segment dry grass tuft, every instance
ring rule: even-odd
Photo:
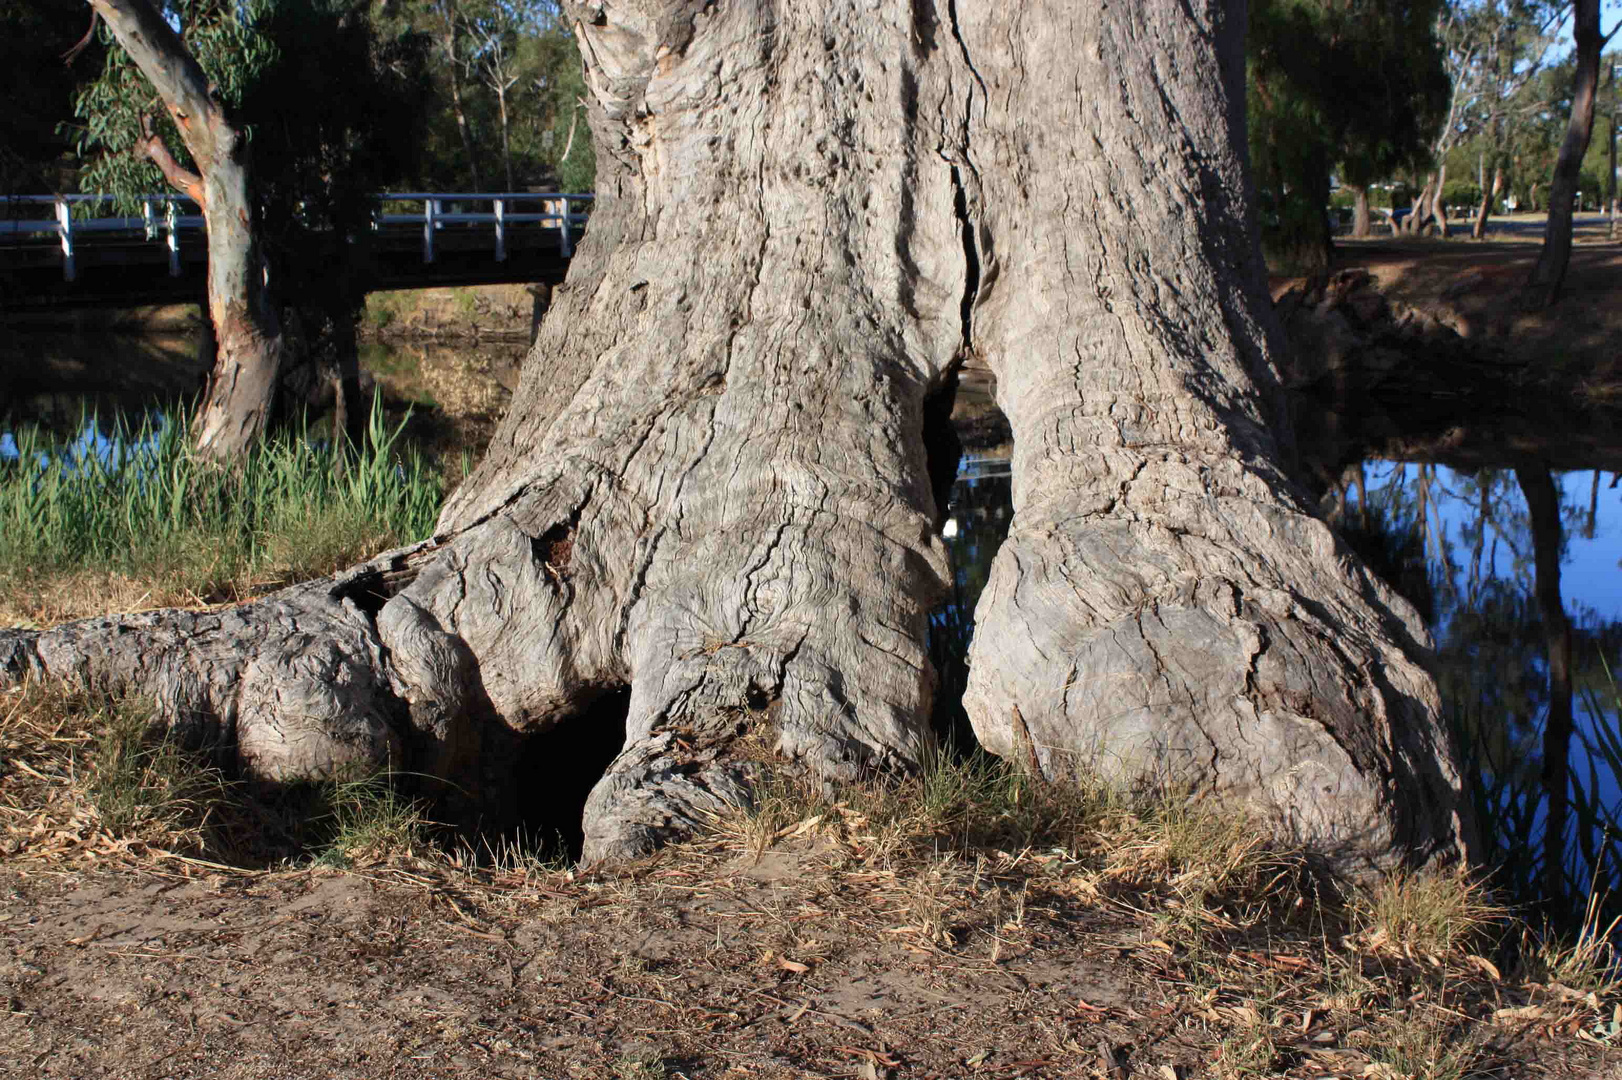
[[[418,804],[399,794],[386,776],[295,786],[273,793],[232,781],[203,754],[191,752],[169,738],[145,701],[106,696],[64,683],[31,683],[0,693],[0,850],[11,856],[70,863],[111,859],[134,864],[154,859],[208,860],[222,869],[285,865],[313,856],[331,866],[373,865],[429,855],[434,826]],[[503,843],[500,855],[516,866],[517,849]]]
[[[1238,1017],[1234,1028],[1220,1043],[1212,1072],[1215,1080],[1260,1080],[1278,1075],[1280,1054],[1272,1026],[1263,1021],[1253,1008],[1234,1010]]]
[[[5,818],[5,849],[9,854],[74,859],[152,851],[196,855],[209,848],[216,807],[228,788],[219,771],[162,736],[155,728],[150,707],[140,701],[111,699],[71,686],[30,684],[0,693],[0,750],[4,756],[4,773],[0,777],[0,808]]]
[[[1532,981],[1566,987],[1581,993],[1604,997],[1614,995],[1622,986],[1622,973],[1615,943],[1621,916],[1602,927],[1600,912],[1604,897],[1591,890],[1582,923],[1574,940],[1567,940],[1548,933],[1523,932],[1520,950],[1524,975]]]
[[[1438,959],[1466,950],[1478,941],[1489,928],[1504,921],[1507,913],[1492,903],[1482,882],[1465,871],[1437,873],[1396,871],[1358,894],[1353,903],[1355,941],[1370,951],[1391,951],[1413,958]]]
[[[1301,854],[1282,850],[1268,841],[1265,829],[1243,810],[1175,792],[1162,792],[1138,800],[1135,807],[1112,818],[1103,876],[1140,888],[1165,888],[1195,920],[1210,915],[1216,906],[1228,906],[1247,924],[1255,921],[1268,911],[1301,902],[1305,864]]]
[[[1482,1066],[1486,1057],[1480,1035],[1455,1023],[1447,1023],[1435,1016],[1420,1017],[1399,1012],[1381,1016],[1369,1033],[1367,1053],[1371,1061],[1362,1074],[1370,1080],[1464,1080],[1485,1074]]]

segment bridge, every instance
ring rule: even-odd
[[[139,216],[112,216],[113,195],[29,195],[0,197],[0,312],[61,308],[202,302],[206,286],[206,234],[204,220],[192,200],[177,194],[141,195]],[[561,281],[588,219],[592,195],[556,193],[388,193],[374,195],[371,228],[346,239],[354,251],[352,285],[364,292],[440,286]]]

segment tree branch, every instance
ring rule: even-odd
[[[203,182],[200,176],[186,169],[175,159],[162,139],[155,131],[150,116],[143,113],[141,117],[143,136],[139,148],[159,169],[170,184],[202,207],[204,203]]]
[[[61,58],[66,66],[71,66],[83,52],[93,42],[98,16],[93,7],[89,26],[84,36],[73,46],[63,54]]]
[[[209,93],[209,80],[180,37],[149,0],[90,0],[91,4],[144,75],[172,115],[193,158],[205,173],[215,157],[213,121],[220,109]]]

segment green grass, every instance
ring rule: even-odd
[[[330,782],[322,787],[322,797],[331,810],[323,823],[332,836],[318,860],[328,865],[347,867],[373,860],[420,853],[427,848],[434,823],[427,818],[423,804],[407,797],[397,788],[391,775],[376,775],[353,780]]]
[[[0,461],[0,589],[19,610],[18,594],[42,595],[53,580],[111,573],[138,580],[163,602],[235,600],[288,582],[321,576],[377,552],[430,534],[443,496],[443,479],[400,439],[402,426],[389,426],[378,406],[362,446],[342,455],[322,433],[296,428],[269,439],[232,467],[221,467],[192,455],[185,414],[112,425],[99,452],[52,441],[35,428],[16,432],[18,458]],[[84,430],[98,430],[92,417]]]

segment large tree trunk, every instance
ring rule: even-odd
[[[110,622],[0,635],[0,668],[86,675],[104,685],[152,687],[233,729],[257,771],[326,772],[353,760],[392,761],[469,786],[492,784],[516,735],[619,721],[597,703],[628,687],[624,744],[585,807],[586,858],[632,855],[696,826],[722,802],[746,798],[751,744],[759,739],[817,777],[846,778],[916,770],[932,742],[927,627],[947,570],[934,523],[955,458],[927,453],[936,394],[971,350],[993,364],[1015,433],[1016,522],[981,605],[968,704],[986,745],[1059,776],[1087,764],[1126,780],[1156,775],[1243,797],[1281,833],[1351,862],[1455,858],[1469,829],[1414,613],[1358,565],[1291,482],[1270,315],[1242,165],[1242,3],[1193,10],[1172,0],[1105,8],[1047,0],[1015,6],[817,1],[707,6],[670,2],[576,8],[599,153],[599,204],[486,460],[446,507],[436,541],[236,611],[193,644],[174,635],[196,616],[153,616],[120,645]],[[234,667],[224,676],[191,657],[199,646]],[[279,701],[297,708],[297,738],[285,735]]]
[[[1014,519],[979,604],[965,705],[985,746],[1059,777],[1091,769],[1125,780],[1177,780],[1242,796],[1279,831],[1321,849],[1360,853],[1453,850],[1461,831],[1459,781],[1438,717],[1438,692],[1419,662],[1428,636],[1413,610],[1362,568],[1306,504],[1288,474],[1292,446],[1274,366],[1283,348],[1256,263],[1244,171],[1242,20],[1231,6],[1203,25],[1172,1],[1109,8],[1050,2],[961,11],[964,50],[983,80],[963,89],[966,155],[983,281],[973,310],[973,349],[991,363],[1014,436]]]
[[[1549,307],[1557,300],[1569,262],[1572,243],[1573,205],[1578,189],[1579,173],[1591,138],[1598,85],[1600,55],[1603,44],[1600,28],[1600,0],[1574,0],[1574,33],[1576,64],[1571,112],[1566,133],[1557,158],[1551,183],[1547,224],[1542,250],[1525,287],[1525,302],[1530,309]]]
[[[160,139],[148,132],[145,149],[174,185],[198,202],[206,219],[208,251],[207,302],[217,341],[216,358],[195,423],[194,434],[200,452],[225,459],[240,454],[259,438],[270,420],[283,361],[283,335],[266,280],[266,263],[258,244],[256,204],[252,193],[249,146],[245,133],[235,127],[210,92],[208,79],[175,32],[147,0],[92,0],[93,6],[151,84],[173,119],[202,175],[191,175],[168,156]]]
[[[1353,194],[1353,216],[1351,236],[1359,239],[1371,237],[1372,232],[1372,220],[1367,186],[1348,185]]]

